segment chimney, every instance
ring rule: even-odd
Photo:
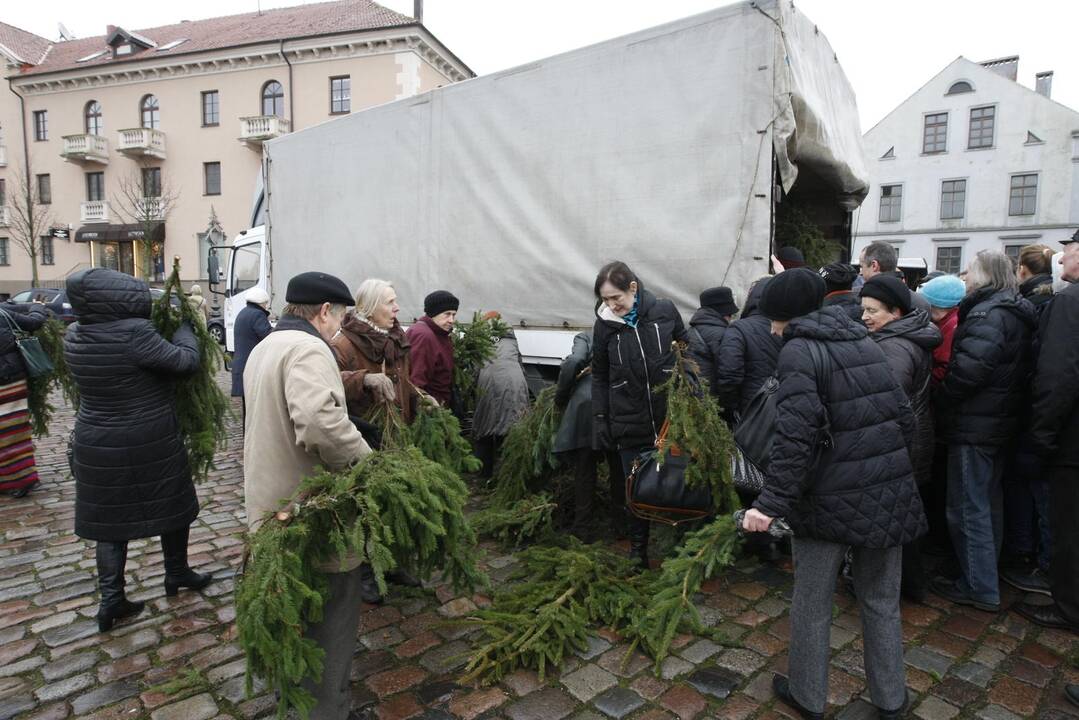
[[[416,22],[421,23],[423,22],[423,0],[414,0],[414,10],[413,15]]]
[[[1053,71],[1037,72],[1035,87],[1036,92],[1048,98],[1051,97],[1051,89],[1054,72]]]
[[[1015,55],[981,62],[982,66],[992,71],[1001,76],[1013,81],[1017,81],[1019,56]]]

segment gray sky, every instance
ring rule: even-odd
[[[795,5],[818,25],[828,37],[857,94],[864,132],[960,54],[975,61],[1020,54],[1019,81],[1030,88],[1035,72],[1054,69],[1053,98],[1079,111],[1079,64],[1076,60],[1074,31],[1079,25],[1079,3],[1072,0],[1026,0],[1022,3],[984,0],[801,0]],[[718,7],[724,0],[665,0],[661,2],[638,0],[425,0],[425,25],[480,75]],[[78,37],[103,34],[107,23],[135,29],[214,16],[254,11],[259,0],[187,0],[178,4],[125,0],[74,3],[68,0],[7,1],[0,17],[3,21],[53,39],[60,20]],[[405,14],[412,14],[412,0],[383,0],[383,4]],[[262,0],[263,9],[297,4],[297,0]]]

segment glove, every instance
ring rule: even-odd
[[[594,415],[594,436],[597,449],[602,450],[609,450],[614,449],[614,443],[609,424],[605,415]]]
[[[385,373],[367,373],[364,378],[363,383],[364,387],[369,390],[377,401],[389,403],[396,401],[396,392],[394,383]]]

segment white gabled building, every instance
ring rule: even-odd
[[[1018,56],[978,63],[959,57],[864,135],[864,150],[871,180],[870,193],[855,216],[855,256],[869,243],[880,239],[895,245],[902,258],[924,258],[929,268],[958,273],[982,249],[1003,251],[1014,257],[1022,246],[1042,242],[1058,249],[1058,240],[1072,235],[1079,223],[1079,113],[1050,99],[1052,72],[1037,74],[1035,91],[1017,83]]]

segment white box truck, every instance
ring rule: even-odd
[[[336,274],[353,287],[369,276],[394,282],[406,325],[421,315],[424,295],[435,289],[448,289],[460,297],[465,318],[475,309],[497,310],[515,327],[526,362],[556,365],[569,350],[573,332],[594,322],[593,280],[600,266],[616,258],[627,262],[650,289],[691,313],[701,289],[726,283],[742,296],[753,280],[769,271],[776,203],[799,197],[821,227],[849,249],[849,215],[868,191],[854,94],[825,36],[786,0],[739,3],[609,41],[369,109],[272,140],[264,146],[264,192],[257,192],[251,228],[235,238],[223,263],[211,258],[211,279],[221,268],[228,338],[248,287],[262,285],[280,310],[289,277],[315,268]]]

